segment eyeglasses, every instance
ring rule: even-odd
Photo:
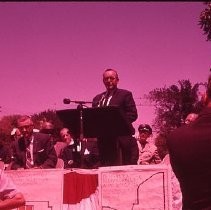
[[[24,126],[17,127],[21,130],[26,129],[26,130],[32,127],[34,125],[26,125]]]
[[[112,81],[118,78],[114,77],[104,77],[103,80],[106,81],[110,80]]]

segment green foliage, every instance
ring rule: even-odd
[[[211,41],[211,2],[205,2],[205,4],[209,7],[207,8],[206,8],[201,12],[200,17],[199,24],[201,28],[204,32],[204,35],[208,36],[207,37],[207,41]]]
[[[9,145],[11,142],[11,135],[10,135],[13,128],[17,126],[16,123],[16,121],[19,116],[20,115],[11,115],[9,116],[3,116],[1,120],[0,121],[0,140],[1,144],[5,145]]]
[[[33,123],[34,121],[35,126],[37,129],[41,129],[42,127],[42,123],[45,122],[49,122],[53,124],[54,128],[53,136],[56,140],[57,139],[59,138],[59,134],[60,130],[63,126],[63,124],[59,118],[58,117],[55,111],[53,110],[46,110],[48,111],[44,111],[37,114],[34,114],[32,117]]]
[[[178,80],[179,85],[172,85],[169,87],[157,88],[149,92],[149,94],[144,97],[155,105],[155,112],[156,116],[153,127],[160,133],[163,134],[167,133],[176,128],[180,126],[184,121],[187,115],[192,112],[198,113],[202,109],[202,104],[199,100],[198,95],[199,85],[202,85],[202,83],[198,83],[193,86],[189,80]]]

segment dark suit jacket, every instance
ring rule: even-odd
[[[174,172],[178,179],[179,180],[183,197],[183,209],[189,209],[191,210],[208,208],[211,209],[211,108],[205,108],[199,115],[199,116],[192,124],[183,126],[177,129],[170,134],[167,139],[167,144],[169,151],[171,164]]]
[[[118,146],[113,144],[117,141],[119,142],[119,147],[121,148],[122,152],[122,159],[123,164],[135,164],[133,163],[138,161],[134,161],[134,156],[136,160],[138,157],[138,148],[137,143],[133,144],[131,137],[135,132],[135,130],[132,125],[132,123],[136,120],[138,116],[136,106],[131,92],[127,90],[117,88],[113,93],[110,101],[109,106],[115,106],[119,107],[123,114],[125,118],[125,119],[129,125],[129,127],[131,135],[125,136],[113,136],[109,133],[101,137],[98,137],[98,142],[100,158],[102,164],[107,165],[116,165],[120,164],[118,159],[117,156],[118,149],[115,148]],[[92,104],[93,107],[98,107],[103,97],[104,95],[105,97],[106,92],[104,92],[94,97]]]
[[[6,164],[10,163],[11,161],[11,156],[10,151],[6,146],[2,145],[0,145],[0,161],[2,161]]]
[[[57,161],[57,156],[53,145],[48,134],[38,133],[33,133],[34,137],[33,146],[33,153],[34,165],[35,167],[50,168],[55,168]],[[25,142],[23,138],[19,138],[21,139],[16,140],[12,146],[13,161],[11,167],[14,170],[20,168],[25,168],[26,160],[26,147]]]
[[[98,149],[97,140],[96,138],[87,138],[87,140],[88,141],[84,142],[84,145],[82,149],[82,154],[83,162],[81,167],[83,168],[90,169],[97,168],[99,165],[99,153]]]
[[[64,161],[64,168],[83,168],[90,169],[97,168],[99,164],[99,154],[97,144],[97,140],[94,138],[88,138],[86,142],[85,141],[81,144],[83,144],[81,152],[78,152],[77,149],[77,145],[78,145],[75,140],[73,145],[69,145],[63,148],[63,149],[61,152],[60,158]],[[68,164],[69,161],[73,162],[71,163],[73,164]]]
[[[60,158],[64,161],[64,168],[78,168],[80,167],[81,159],[80,152],[77,151],[77,145],[75,140],[73,145],[69,145],[63,148],[59,157]],[[70,162],[71,160],[71,164]]]
[[[136,120],[138,116],[136,106],[131,92],[127,90],[117,88],[114,92],[109,104],[109,106],[118,106],[122,110],[126,117],[126,118],[130,124]],[[105,96],[106,92],[104,92],[94,97],[92,104],[93,107],[98,107],[100,101],[104,94]]]

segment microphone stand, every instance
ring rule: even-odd
[[[80,132],[79,136],[80,152],[80,160],[81,158],[80,164],[80,168],[83,168],[84,162],[84,156],[83,158],[84,149],[86,145],[84,145],[84,134],[83,119],[83,104],[81,103],[79,103],[77,107],[78,111],[79,109],[80,117]]]
[[[73,101],[69,100],[68,102],[70,103],[71,102],[78,104],[77,109],[78,111],[79,109],[80,117],[80,132],[79,136],[80,152],[80,156],[81,160],[80,164],[80,168],[83,168],[84,164],[84,154],[86,147],[86,141],[84,141],[84,133],[83,118],[83,108],[88,106],[84,105],[90,103],[91,103],[93,102],[77,101]]]

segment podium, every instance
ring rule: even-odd
[[[106,107],[89,108],[75,109],[57,110],[56,112],[61,121],[63,122],[64,126],[70,129],[74,136],[74,138],[81,138],[82,135],[85,138],[94,138],[103,139],[100,141],[106,141],[106,139],[116,139],[114,137],[131,135],[135,133],[135,129],[133,128],[132,124],[127,121],[126,117],[118,106],[108,106]],[[115,142],[108,141],[103,143],[107,148],[114,147]],[[117,150],[119,160],[116,162],[121,162],[121,155],[117,144]],[[111,148],[111,151],[114,151],[114,148]]]
[[[135,131],[132,125],[128,122],[127,122],[126,118],[119,107],[113,106],[106,106],[108,107],[87,108],[83,108],[82,110],[83,120],[82,118],[83,128],[83,136],[86,138],[91,138],[103,136],[107,135],[116,136],[132,135]],[[74,135],[74,137],[79,138],[80,134],[81,134],[80,127],[81,123],[80,114],[80,110],[78,109],[67,109],[65,110],[57,110],[56,112],[61,121],[63,122],[64,126],[70,128]]]

